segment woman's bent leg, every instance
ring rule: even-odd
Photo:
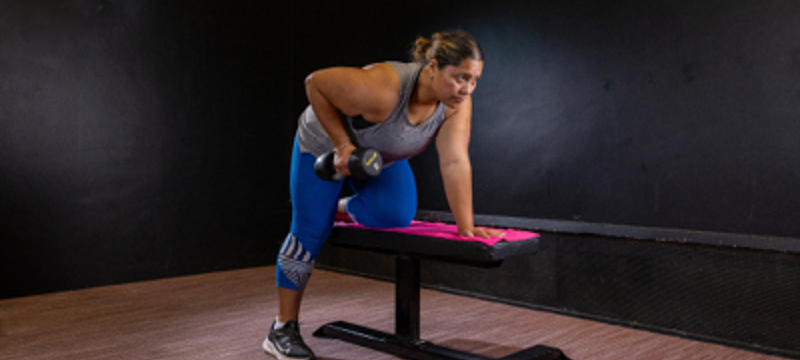
[[[352,179],[350,184],[356,194],[347,201],[346,209],[351,218],[364,226],[376,228],[390,228],[407,227],[414,218],[417,208],[417,193],[415,179],[408,161],[399,161],[384,169],[377,177],[367,180]]]

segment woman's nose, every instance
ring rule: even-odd
[[[470,82],[466,84],[460,89],[460,93],[464,95],[471,95],[475,89],[476,85],[476,83],[474,82]]]

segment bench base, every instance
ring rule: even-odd
[[[345,322],[340,321],[325,324],[313,333],[315,337],[336,339],[400,357],[405,359],[416,360],[494,360],[486,357],[439,346],[423,340],[410,340],[403,337]],[[560,350],[542,345],[538,345],[504,357],[498,360],[568,360]]]

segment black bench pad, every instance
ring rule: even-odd
[[[538,252],[539,239],[535,237],[527,240],[515,241],[500,241],[492,246],[476,241],[459,241],[433,237],[413,235],[395,232],[370,229],[346,227],[335,227],[328,241],[330,245],[371,251],[395,255],[406,255],[410,257],[485,267],[491,267],[499,265],[506,257],[531,254]]]

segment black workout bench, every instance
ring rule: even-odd
[[[315,337],[336,339],[362,346],[410,360],[493,360],[486,357],[436,345],[420,339],[420,259],[454,263],[487,268],[499,266],[506,257],[536,253],[539,243],[539,238],[510,242],[502,241],[492,246],[477,242],[453,241],[435,237],[409,235],[395,232],[346,227],[335,227],[327,243],[333,246],[358,249],[394,255],[396,259],[396,303],[395,334],[390,334],[342,321],[333,322],[322,326],[313,333]],[[537,345],[504,357],[498,360],[570,360],[558,349],[541,345]]]

